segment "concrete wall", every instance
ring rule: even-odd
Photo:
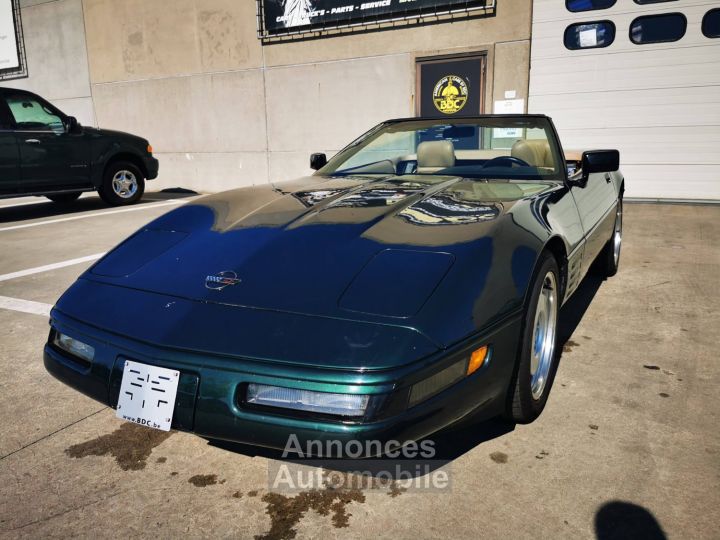
[[[75,116],[85,125],[95,125],[95,116],[92,103],[83,14],[82,0],[20,0],[29,78],[0,82],[2,86],[26,89],[37,93],[48,99],[65,112]]]
[[[91,97],[99,126],[138,133],[150,139],[161,162],[161,176],[150,188],[182,186],[200,191],[213,191],[295,177],[308,172],[309,153],[316,151],[334,152],[378,122],[391,117],[415,115],[415,58],[472,51],[487,53],[486,109],[491,112],[493,98],[502,99],[506,90],[516,90],[517,97],[527,99],[532,0],[502,0],[493,17],[263,46],[256,36],[256,2],[249,0],[57,0],[25,8],[23,15],[27,43],[38,50],[43,42],[63,57],[57,67],[30,54],[28,61],[31,72],[43,70],[47,84],[36,89],[70,111],[59,88],[51,88],[53,75],[72,63],[73,96]],[[73,48],[62,49],[48,43],[71,39]],[[59,33],[57,21],[67,19],[72,31]],[[80,38],[80,52],[74,48]]]

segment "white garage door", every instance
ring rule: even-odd
[[[718,0],[691,0],[651,3],[646,0],[618,0],[610,8],[570,12],[564,0],[534,0],[529,112],[551,115],[557,126],[565,149],[617,148],[621,151],[622,169],[626,178],[626,196],[655,199],[720,200],[720,38],[705,37],[702,22],[705,17],[705,32],[712,35],[720,4]],[[683,30],[672,26],[684,17],[687,23],[684,35],[678,41],[634,44],[631,38],[640,41],[674,37],[671,32]],[[568,0],[571,9],[613,4],[612,0]],[[577,23],[584,25],[568,29],[568,42],[579,49],[569,51],[564,42],[566,28]],[[637,18],[679,12],[679,17],[645,19]],[[610,45],[600,48],[610,37],[614,23],[615,36]]]

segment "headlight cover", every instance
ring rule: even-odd
[[[255,405],[303,411],[347,417],[355,417],[364,415],[369,402],[369,395],[353,394],[345,394],[318,392],[252,383],[248,385],[246,399],[247,403]]]
[[[94,347],[84,343],[69,336],[56,331],[53,341],[54,345],[72,355],[88,362],[93,362],[95,351]]]

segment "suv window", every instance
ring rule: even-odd
[[[65,129],[62,118],[43,103],[31,96],[17,94],[6,97],[6,101],[16,125],[16,129],[30,131],[49,131],[57,133],[63,133]]]

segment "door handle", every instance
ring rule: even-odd
[[[605,179],[607,183],[610,183],[612,179],[611,175],[608,173],[605,174]]]
[[[24,141],[26,142],[24,143],[33,144],[41,144],[41,141],[38,139],[28,139]]]

